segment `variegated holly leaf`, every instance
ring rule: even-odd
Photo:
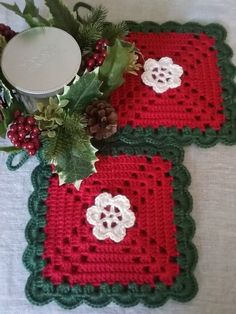
[[[101,94],[100,89],[102,82],[98,79],[98,75],[95,71],[93,72],[87,72],[82,76],[75,79],[71,86],[66,86],[64,90],[64,95],[60,96],[60,100],[68,100],[69,102],[66,109],[68,109],[72,112],[75,112],[80,114],[85,112],[86,106],[93,101],[101,97],[102,93]]]
[[[7,3],[3,2],[0,2],[1,5],[8,9],[12,11],[19,16],[25,19],[25,20],[28,24],[31,27],[46,26],[50,26],[50,21],[48,21],[39,14],[39,10],[36,6],[34,2],[34,0],[25,0],[25,6],[23,12],[16,3],[12,4]]]

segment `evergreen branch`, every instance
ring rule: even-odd
[[[84,51],[91,50],[95,45],[96,41],[102,37],[102,34],[107,14],[107,11],[101,6],[95,8],[91,8],[91,12],[85,18],[81,18],[78,14],[79,21],[81,22],[78,34],[78,41],[83,52]]]
[[[51,137],[45,136],[42,137],[41,140],[43,147],[43,152],[44,158],[49,164],[53,163],[57,163],[57,160],[61,158],[64,154],[64,153],[67,149],[67,142],[68,138],[66,134],[64,132],[63,128],[58,128],[57,132],[55,137]]]
[[[69,33],[76,39],[78,38],[79,24],[76,20],[73,15],[67,7],[59,0],[45,0],[45,2],[49,9],[52,15],[53,19],[54,26],[58,27]]]
[[[84,24],[79,27],[79,31],[77,36],[77,40],[79,44],[82,51],[84,52],[91,51],[95,45],[97,40],[101,38],[102,37],[102,33],[98,26],[96,25],[90,25]]]
[[[106,20],[107,14],[107,9],[102,6],[97,6],[99,7],[92,8],[91,14],[90,14],[84,19],[85,23],[90,24],[96,24],[101,26],[102,29]]]
[[[110,23],[106,23],[104,26],[103,32],[102,33],[102,37],[108,39],[108,40],[112,46],[118,37],[119,39],[123,38],[128,35],[129,32],[127,23],[123,21],[117,24]]]

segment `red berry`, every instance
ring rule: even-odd
[[[103,64],[104,60],[104,59],[101,55],[97,61],[96,59],[96,65],[101,66]]]
[[[32,133],[36,135],[38,135],[40,132],[39,128],[36,126],[35,125],[32,129]]]
[[[98,52],[102,53],[102,52],[106,51],[107,47],[109,43],[107,39],[101,39],[97,41],[96,44],[95,50]]]
[[[27,149],[27,143],[23,143],[22,146],[23,149]]]
[[[34,149],[30,149],[32,150],[28,150],[28,154],[31,156],[35,155],[36,154],[36,150]]]
[[[30,150],[31,150],[35,148],[33,143],[32,142],[28,142],[30,143],[27,143],[27,149]]]
[[[35,125],[35,119],[32,117],[27,117],[27,121],[26,119],[27,123],[27,124],[31,125]]]
[[[17,133],[14,133],[11,139],[11,141],[14,145],[15,143],[16,142],[19,140],[19,137]]]
[[[28,132],[30,132],[32,130],[32,126],[27,124],[27,125],[24,126],[24,130]]]
[[[19,131],[18,130],[18,126],[16,124],[12,124],[10,127],[10,131],[15,132]]]
[[[99,44],[96,44],[95,50],[98,52],[102,52],[103,50],[103,46]]]
[[[12,131],[8,131],[7,135],[10,140],[12,139],[15,134],[16,133]]]
[[[24,130],[20,130],[18,133],[19,137],[21,138],[25,138],[25,137],[27,134],[28,133]]]
[[[31,133],[30,137],[31,137],[32,140],[37,139],[38,139],[38,134]]]
[[[16,122],[22,124],[26,122],[26,118],[22,116],[19,116],[16,118]]]
[[[36,126],[36,122],[35,118],[31,116],[27,117],[24,117],[21,113],[17,112],[19,113],[15,113],[16,120],[10,125],[10,129],[7,134],[7,135],[13,144],[14,146],[23,148],[23,149],[27,150],[30,156],[31,156],[35,155],[40,146],[39,136],[40,132],[39,128]]]
[[[6,25],[1,23],[0,26],[0,35],[4,36],[8,42],[12,37],[13,37],[17,34],[12,30],[11,29],[10,27]]]
[[[96,44],[99,45],[103,45],[104,42],[103,39],[98,39],[100,40],[97,40]]]
[[[100,56],[100,54],[98,53],[94,53],[93,55],[93,59],[96,60],[98,60]]]
[[[101,56],[105,59],[107,55],[107,52],[105,51],[101,53]]]
[[[25,126],[22,124],[18,124],[16,125],[18,132],[19,132],[25,129]]]
[[[87,67],[89,68],[93,68],[95,65],[95,60],[91,58],[87,61]]]
[[[102,46],[107,46],[109,43],[107,39],[100,39],[95,43]]]
[[[14,142],[14,146],[20,148],[21,146],[21,141],[18,140]]]

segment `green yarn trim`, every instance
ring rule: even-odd
[[[226,35],[226,31],[220,24],[209,24],[205,26],[195,23],[180,24],[175,22],[169,22],[162,24],[158,24],[154,22],[150,22],[136,23],[128,20],[128,24],[130,31],[141,32],[153,32],[157,33],[162,32],[192,33],[197,34],[203,32],[210,36],[214,37],[216,41],[215,47],[218,52],[218,66],[220,69],[222,77],[223,100],[224,113],[227,121],[226,122],[219,131],[217,131],[209,127],[203,132],[198,128],[193,129],[186,127],[181,130],[174,127],[169,128],[165,127],[161,127],[156,129],[151,128],[140,130],[140,128],[132,128],[128,126],[120,129],[113,139],[121,138],[132,144],[140,135],[144,139],[147,134],[151,134],[151,137],[160,140],[167,137],[171,137],[178,143],[182,145],[189,145],[193,143],[201,147],[206,148],[211,147],[220,142],[229,145],[236,144],[236,87],[234,80],[236,73],[236,67],[230,62],[233,55],[231,48],[225,43]]]
[[[12,171],[16,171],[17,170],[26,163],[29,158],[29,157],[28,153],[24,150],[18,152],[12,153],[8,156],[6,163],[8,170]],[[17,156],[19,158],[18,163],[15,163],[14,165],[14,161]]]
[[[100,153],[107,154],[118,155],[122,153],[152,156],[159,154],[165,159],[169,160],[173,163],[173,167],[170,173],[174,178],[173,184],[175,205],[174,210],[175,216],[174,221],[177,226],[177,245],[180,256],[176,259],[180,267],[180,273],[171,287],[167,286],[161,282],[157,282],[155,288],[151,288],[148,284],[140,285],[131,282],[127,287],[120,284],[109,285],[105,283],[101,284],[100,287],[94,287],[90,284],[83,286],[77,285],[71,286],[66,283],[55,286],[47,279],[42,276],[42,271],[45,266],[45,262],[42,257],[45,237],[44,228],[46,224],[46,218],[47,208],[45,204],[48,195],[49,181],[52,174],[50,167],[41,161],[40,165],[36,167],[32,174],[32,182],[34,191],[29,199],[29,210],[31,215],[31,219],[26,228],[26,238],[28,242],[28,246],[24,253],[23,260],[26,267],[31,273],[26,286],[26,295],[30,302],[36,305],[43,305],[55,300],[62,308],[71,309],[85,303],[93,307],[103,307],[113,302],[124,307],[134,306],[140,302],[149,307],[157,307],[162,305],[170,298],[183,302],[187,302],[195,296],[198,290],[197,284],[193,273],[197,260],[197,254],[196,249],[191,241],[195,231],[195,225],[190,215],[192,207],[192,199],[187,189],[190,183],[190,176],[186,168],[182,165],[183,155],[183,150],[173,143],[157,143],[154,145],[148,143],[149,138],[141,144],[130,146],[125,143],[116,145],[109,149],[105,145]]]

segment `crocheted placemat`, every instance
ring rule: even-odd
[[[170,22],[160,25],[153,22],[145,22],[140,24],[129,22],[131,32],[128,38],[139,48],[145,61],[150,58],[157,60],[167,57],[172,59],[173,63],[182,67],[181,85],[176,88],[171,88],[163,93],[157,93],[149,86],[144,85],[141,78],[142,70],[138,76],[127,75],[125,84],[113,93],[112,103],[118,112],[121,129],[116,138],[121,137],[132,141],[136,137],[144,136],[147,128],[150,135],[155,138],[162,138],[166,136],[171,136],[182,145],[187,145],[194,143],[203,147],[213,146],[218,142],[229,144],[236,143],[236,103],[235,99],[236,89],[234,79],[236,72],[236,68],[231,62],[232,52],[230,48],[225,42],[226,32],[222,26],[215,24],[211,24],[204,26],[194,23],[181,24]],[[156,78],[157,72],[153,72],[153,77]],[[139,128],[143,128],[142,133]]]
[[[72,185],[58,185],[58,176],[52,172],[53,168],[41,162],[31,175],[34,191],[29,200],[29,209],[32,217],[26,229],[26,237],[29,244],[24,255],[24,263],[31,273],[26,288],[26,295],[31,302],[38,305],[46,304],[54,300],[64,308],[73,308],[84,302],[95,307],[101,307],[113,302],[123,306],[133,306],[140,302],[149,307],[161,306],[170,297],[178,301],[185,302],[194,297],[197,291],[197,284],[192,273],[197,260],[196,250],[191,241],[195,228],[194,223],[189,214],[192,207],[192,200],[187,188],[190,183],[189,173],[182,164],[183,150],[172,143],[158,143],[152,145],[146,142],[139,145],[116,144],[112,146],[104,146],[96,164],[97,172],[83,181],[79,191]]]

